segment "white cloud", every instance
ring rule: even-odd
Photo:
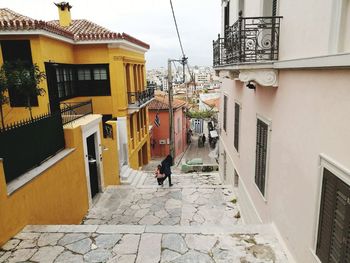
[[[125,32],[138,38],[141,40],[150,44],[151,48],[147,55],[147,67],[152,68],[166,65],[168,58],[177,58],[181,56],[181,53],[171,12],[170,4],[169,0],[100,0],[96,1],[90,0],[69,0],[72,6],[72,19],[85,18],[117,32]],[[220,1],[214,0],[172,0],[186,55],[189,59],[190,65],[212,65],[212,39],[215,39],[220,29]],[[51,20],[58,19],[57,9],[54,5],[52,1],[44,0],[0,0],[0,7],[7,7],[17,12],[31,17],[35,19]]]

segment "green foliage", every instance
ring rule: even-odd
[[[30,64],[23,61],[18,60],[18,61],[4,64],[6,74],[8,86],[16,90],[18,93],[26,98],[26,105],[29,110],[31,119],[32,117],[33,119],[31,107],[32,108],[30,97],[34,96],[41,96],[45,93],[44,89],[39,87],[39,85],[46,77],[45,73],[41,72],[37,64]]]
[[[235,198],[234,197],[231,201],[231,203],[236,204],[237,203],[237,199]]]
[[[206,111],[189,111],[186,113],[187,117],[191,118],[200,119],[209,119],[213,116],[214,112],[209,110],[204,110]]]

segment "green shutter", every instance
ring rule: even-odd
[[[239,150],[239,129],[240,113],[240,107],[238,103],[235,103],[235,118],[234,135],[234,146],[236,149],[238,153]]]
[[[350,187],[328,170],[324,168],[323,179],[322,192],[319,222],[317,244],[316,253],[322,263],[335,262],[350,262],[350,247],[349,230],[350,210],[349,206],[350,200]]]
[[[267,151],[268,129],[268,125],[259,119],[257,119],[257,127],[256,148],[256,154],[255,175],[255,182],[263,195],[265,195],[265,187],[267,160]]]

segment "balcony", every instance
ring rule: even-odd
[[[129,108],[133,109],[137,108],[135,109],[141,108],[149,103],[154,97],[154,88],[147,88],[146,90],[142,91],[132,92],[128,92],[128,100]]]
[[[89,114],[93,113],[92,105],[92,101],[90,99],[89,101],[81,102],[65,102],[60,103],[60,107],[63,125],[70,123]]]
[[[281,17],[273,16],[275,17],[240,17],[233,25],[226,28],[224,37],[218,36],[217,40],[213,42],[213,64],[215,68],[232,65],[259,63],[269,63],[278,60],[279,50],[279,33]]]

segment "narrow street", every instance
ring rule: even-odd
[[[166,180],[163,187],[158,186],[152,174],[144,172],[136,187],[130,186],[110,187],[96,199],[92,208],[81,225],[72,225],[28,226],[5,245],[0,252],[0,262],[120,262],[243,262],[288,262],[277,240],[272,229],[269,225],[245,225],[240,217],[239,206],[234,191],[230,186],[222,185],[217,173],[194,174],[173,174],[172,179],[174,186],[169,188]]]

